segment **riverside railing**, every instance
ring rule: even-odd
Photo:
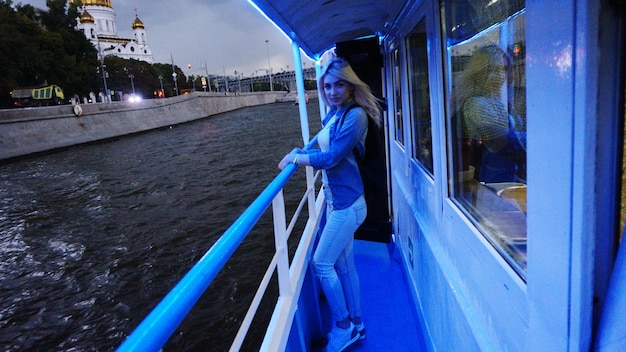
[[[294,164],[288,164],[276,177],[176,285],[146,317],[117,349],[117,351],[157,351],[162,348],[217,275],[261,217],[270,204],[273,204],[273,213],[276,247],[275,254],[239,332],[230,350],[237,350],[243,342],[245,335],[274,269],[278,270],[279,301],[270,324],[276,332],[276,327],[289,325],[288,315],[293,315],[302,278],[291,276],[287,248],[287,239],[304,204],[308,202],[309,220],[305,229],[305,245],[309,246],[315,230],[309,225],[316,222],[317,214],[321,208],[315,201],[315,177],[311,168],[307,166],[307,189],[288,227],[285,226],[286,220],[282,190],[298,167]],[[297,271],[301,271],[306,264],[302,251],[303,239],[300,244],[293,261]],[[264,346],[284,345],[286,337],[280,337],[277,341],[265,336]],[[315,144],[315,137],[305,150]]]

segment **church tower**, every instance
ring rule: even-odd
[[[135,14],[135,19],[132,24],[132,27],[135,41],[139,44],[147,44],[145,27],[143,22],[138,18],[137,14]]]
[[[117,30],[116,15],[111,0],[83,0],[82,12],[78,19],[77,29],[81,30],[92,43],[97,50],[99,59],[108,55],[112,55],[127,59],[134,59],[153,63],[153,56],[147,42],[145,26],[135,12],[135,19],[131,24],[131,26],[134,38],[126,38],[118,37]]]
[[[79,23],[81,24],[82,28],[81,28],[86,38],[93,42],[96,38],[95,19],[90,13],[84,10],[81,15],[79,19]]]
[[[114,37],[117,36],[117,26],[115,16],[115,12],[113,8],[111,0],[85,0],[82,1],[84,8],[95,19],[95,28],[98,36],[110,36]]]

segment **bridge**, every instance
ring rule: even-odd
[[[210,91],[227,92],[240,92],[242,93],[257,92],[261,90],[267,90],[271,81],[275,90],[277,85],[283,88],[281,90],[292,91],[296,91],[296,79],[294,71],[287,71],[283,70],[275,73],[268,74],[269,69],[260,69],[255,72],[261,72],[265,74],[245,77],[238,75],[234,76],[230,75],[209,75],[209,79],[211,86]],[[316,76],[315,67],[303,69],[304,81],[316,81]],[[196,87],[196,91],[200,91],[204,89]],[[192,75],[196,80],[200,76]],[[207,91],[210,90],[207,86]]]

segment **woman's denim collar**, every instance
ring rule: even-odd
[[[327,116],[328,118],[334,115],[340,116],[344,116],[343,115],[347,109],[349,109],[352,105],[356,104],[355,100],[353,99],[348,100],[348,101],[338,108],[334,107],[331,107]]]

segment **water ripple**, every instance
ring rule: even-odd
[[[290,104],[274,104],[255,108],[243,109],[183,125],[93,145],[75,147],[62,152],[31,158],[0,166],[0,344],[5,351],[44,350],[87,351],[113,350],[207,250],[278,172],[276,165],[284,153],[301,144],[297,106]],[[224,270],[168,343],[168,350],[224,351],[229,346],[273,251],[273,232],[269,212],[237,251]],[[310,117],[319,113],[312,109]]]

